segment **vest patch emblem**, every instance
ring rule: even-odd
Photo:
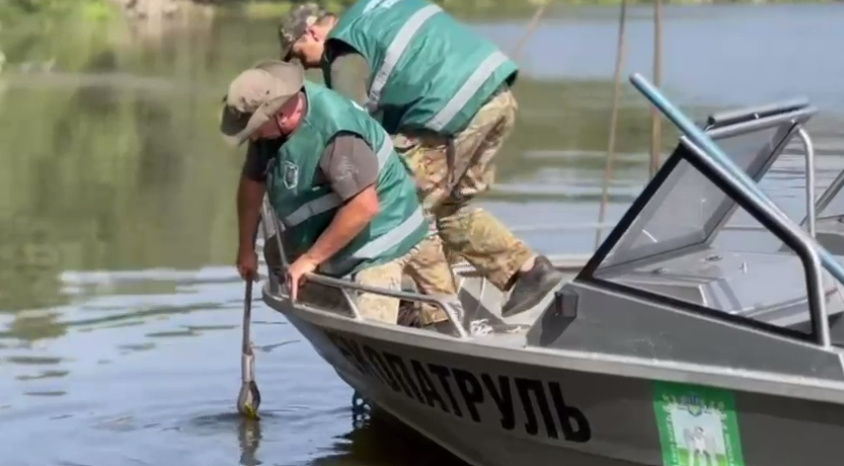
[[[298,184],[299,172],[299,167],[295,164],[288,161],[283,162],[283,182],[286,188],[289,190],[295,189]]]

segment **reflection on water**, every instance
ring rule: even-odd
[[[247,425],[233,415],[239,380],[240,317],[243,288],[232,266],[236,234],[234,192],[242,153],[225,147],[215,130],[220,99],[226,82],[242,68],[275,53],[273,24],[229,18],[174,33],[166,42],[128,42],[118,29],[41,33],[1,30],[0,41],[8,60],[0,77],[0,415],[4,445],[30,445],[34,435],[50,449],[3,449],[3,458],[16,465],[73,464],[306,464],[393,465],[461,464],[436,446],[398,426],[351,427],[350,392],[282,316],[271,312],[255,297],[257,376],[263,395],[261,426]],[[546,20],[525,50],[525,72],[516,90],[520,105],[519,126],[499,157],[496,186],[484,204],[511,225],[592,223],[597,217],[609,117],[612,61],[605,44],[614,40],[616,10],[584,9],[558,20]],[[696,105],[690,110],[696,119],[743,96],[752,104],[780,98],[784,90],[820,98],[824,113],[811,122],[818,156],[820,190],[841,170],[842,110],[840,84],[832,71],[841,60],[806,61],[804,56],[825,57],[833,35],[841,40],[841,28],[805,35],[804,22],[828,21],[837,5],[744,8],[740,7],[668,8],[666,82],[673,98]],[[619,143],[607,218],[617,219],[647,179],[648,109],[628,86],[624,94]],[[802,156],[792,154],[777,164],[762,186],[795,218],[803,217]],[[592,249],[592,230],[523,233],[541,253],[582,252]],[[773,58],[801,62],[800,73],[785,67],[742,95],[722,74],[750,75]],[[647,72],[647,10],[634,9],[631,46],[635,68]],[[735,37],[738,25],[766,38],[735,43],[726,56],[721,48],[703,47],[719,27]],[[478,26],[480,30],[509,49],[521,22]],[[53,64],[50,72],[16,66],[25,62]],[[664,150],[669,151],[677,134],[666,128]],[[682,53],[684,46],[702,54],[696,63]],[[793,80],[808,73],[813,77],[804,85]],[[538,81],[530,75],[550,75],[554,80]]]
[[[368,421],[354,425],[354,430],[335,438],[331,447],[332,453],[314,460],[312,464],[316,466],[363,464],[370,466],[400,464],[408,466],[424,466],[436,464],[446,466],[466,466],[466,464],[426,438],[421,436],[393,418],[385,415],[371,417]],[[389,441],[383,440],[389,435]]]

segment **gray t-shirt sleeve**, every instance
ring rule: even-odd
[[[269,140],[249,141],[248,143],[246,156],[242,167],[241,174],[245,177],[254,181],[266,181],[267,175],[267,170],[270,162],[277,152],[283,141],[281,138],[276,140]]]
[[[377,156],[370,146],[359,136],[352,133],[342,132],[335,136],[328,144],[322,155],[319,166],[324,178],[336,193],[345,201],[353,197],[369,186],[376,182],[379,174],[379,167]]]
[[[333,89],[363,106],[368,99],[367,83],[370,73],[370,67],[365,58],[348,45],[334,41],[332,45],[333,57],[330,64],[331,83]]]

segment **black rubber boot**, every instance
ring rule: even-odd
[[[532,269],[526,272],[519,272],[517,280],[511,290],[509,298],[502,308],[502,317],[509,317],[528,310],[537,304],[563,280],[563,274],[554,269],[549,259],[544,256],[538,256]]]

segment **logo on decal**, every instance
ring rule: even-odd
[[[684,406],[684,407],[689,414],[696,417],[700,416],[704,410],[704,406],[700,396],[695,393],[691,393],[686,396],[680,398],[680,406]]]
[[[657,381],[654,385],[655,396],[654,407],[663,455],[663,464],[667,466],[694,466],[703,464],[725,466],[744,466],[744,462],[734,397],[731,392],[710,387],[701,387]]]
[[[286,188],[290,190],[294,189],[298,185],[299,171],[299,166],[288,161],[283,162],[283,182]]]

